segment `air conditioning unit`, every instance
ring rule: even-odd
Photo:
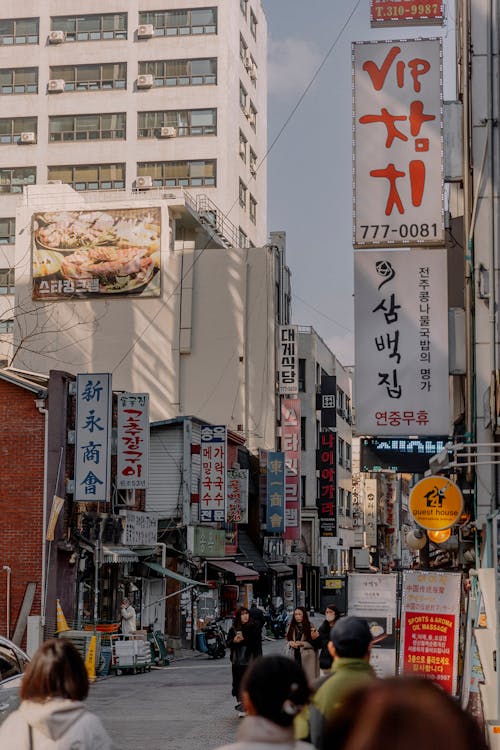
[[[153,184],[152,176],[148,175],[141,176],[137,176],[135,182],[135,187],[138,189],[147,189],[152,188]]]
[[[250,56],[248,55],[246,55],[244,61],[244,65],[247,71],[249,71],[252,67],[252,61]]]
[[[255,81],[257,78],[257,66],[254,64],[252,64],[250,71],[250,78]]]
[[[154,28],[153,24],[142,24],[138,26],[137,33],[137,38],[143,39],[152,38],[154,35]]]
[[[23,132],[20,134],[20,138],[19,143],[24,144],[35,144],[36,142],[36,136],[34,132]]]
[[[57,93],[64,92],[65,88],[65,83],[64,79],[49,79],[47,88],[49,93]]]
[[[174,127],[168,126],[164,126],[160,128],[160,137],[163,138],[172,138],[176,136],[177,134],[177,129]]]
[[[48,39],[49,44],[59,44],[64,43],[66,39],[66,33],[62,30],[53,30],[49,32]]]
[[[137,81],[137,88],[142,89],[148,89],[152,87],[154,83],[154,79],[152,74],[144,74],[138,76]]]

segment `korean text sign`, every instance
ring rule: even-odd
[[[266,530],[273,533],[282,534],[285,528],[285,457],[283,452],[267,452],[267,519]]]
[[[362,435],[387,436],[449,434],[447,279],[446,251],[439,249],[430,251],[421,249],[408,251],[356,252],[355,257],[355,349],[356,363],[355,378],[357,398],[357,432]]]
[[[282,448],[285,454],[285,478],[286,500],[285,539],[300,539],[300,496],[301,486],[300,482],[301,420],[300,399],[283,399],[281,412]]]
[[[337,466],[336,433],[329,431],[320,431],[320,446],[316,453],[316,467],[319,472],[319,496],[316,503],[320,522],[320,536],[329,537],[335,537],[337,533]]]
[[[77,374],[75,440],[75,488],[74,497],[75,501],[100,502],[109,500],[110,482],[112,394],[110,373],[91,374]]]
[[[143,393],[123,393],[118,396],[117,415],[117,473],[116,484],[119,489],[144,489],[148,487],[149,450],[149,394]]]
[[[279,331],[278,367],[279,377],[279,394],[284,395],[290,394],[293,395],[298,393],[298,330],[297,326],[280,326]]]
[[[353,48],[353,187],[354,212],[353,243],[355,247],[379,247],[412,245],[444,245],[444,233],[442,133],[442,48],[440,39],[386,42],[354,43]]]
[[[206,426],[201,427],[201,471],[200,522],[225,522],[227,436],[226,427],[221,425],[217,426]]]
[[[158,540],[158,518],[154,515],[138,511],[127,510],[120,513],[124,516],[125,524],[122,539],[123,545],[155,545]]]
[[[405,571],[403,575],[403,585],[400,671],[422,677],[427,677],[435,681],[446,691],[452,694],[456,693],[457,681],[461,577],[460,573],[450,573],[415,571]]]
[[[226,519],[228,523],[248,523],[248,495],[249,473],[247,469],[227,469],[227,517]]]
[[[370,546],[377,545],[377,479],[365,479],[363,486],[363,496],[364,500],[363,504],[364,514],[365,536],[365,545]]]

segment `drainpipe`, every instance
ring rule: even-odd
[[[47,554],[46,532],[47,528],[47,487],[48,465],[48,410],[45,406],[46,401],[46,397],[40,397],[35,399],[35,404],[40,414],[44,415],[44,471],[43,494],[42,527],[42,545],[41,594],[41,622],[42,630],[45,626],[46,602]]]
[[[11,569],[8,565],[4,565],[2,570],[5,570],[7,574],[7,581],[6,604],[6,634],[8,639],[10,639],[10,615],[11,581]]]

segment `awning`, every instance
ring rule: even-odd
[[[147,562],[145,564],[151,569],[159,574],[173,579],[187,586],[194,586],[209,587],[209,585],[203,582],[197,581],[163,567],[159,563]]]
[[[103,562],[116,564],[123,563],[129,563],[138,562],[139,558],[137,554],[132,550],[130,548],[119,545],[103,545]]]
[[[268,563],[268,564],[272,571],[279,577],[284,577],[293,576],[294,572],[292,568],[283,563],[277,562],[273,563]]]
[[[238,529],[238,545],[239,549],[244,556],[246,560],[258,573],[265,573],[269,572],[268,565],[246,532],[241,529]]]
[[[256,571],[229,560],[212,560],[208,559],[207,561],[209,565],[217,569],[233,574],[238,581],[251,581],[258,580],[259,575]]]

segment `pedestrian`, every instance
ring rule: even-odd
[[[328,647],[333,659],[331,674],[318,689],[312,699],[309,709],[309,736],[311,741],[316,747],[320,747],[326,724],[331,721],[347,696],[353,689],[375,679],[375,673],[369,662],[372,637],[368,623],[365,619],[357,617],[341,617],[332,628]]]
[[[305,607],[297,607],[294,611],[286,636],[286,639],[292,656],[303,668],[310,685],[312,685],[314,681],[319,675],[319,667],[317,650],[320,646],[319,633],[311,624]]]
[[[88,695],[89,683],[86,667],[81,656],[70,640],[61,638],[48,640],[42,644],[27,667],[20,688],[21,706],[9,716],[0,727],[0,748],[20,750],[111,750],[111,740],[98,717],[86,710],[83,702]]]
[[[319,654],[319,661],[320,675],[323,676],[330,674],[333,658],[328,649],[328,644],[330,640],[330,635],[333,627],[340,616],[339,610],[333,605],[328,605],[325,609],[325,619],[319,627],[318,630],[321,644]]]
[[[262,637],[263,631],[265,624],[265,615],[262,609],[259,608],[256,600],[254,599],[251,604],[249,611],[251,619],[260,627],[261,635],[261,646],[259,655],[262,655]]]
[[[217,750],[314,750],[310,744],[294,740],[293,723],[295,716],[309,700],[309,687],[303,670],[297,663],[283,656],[264,656],[253,661],[242,681],[242,699],[247,715],[240,726],[235,743],[220,748]]]
[[[120,611],[121,617],[121,633],[125,635],[136,633],[136,613],[128,598],[123,598]]]
[[[241,717],[245,715],[241,700],[240,687],[243,676],[251,661],[262,653],[262,637],[260,627],[251,619],[249,609],[241,606],[236,613],[234,621],[228,633],[226,641],[230,649],[230,657],[232,668],[232,694],[236,700],[235,708]]]
[[[487,744],[477,721],[459,706],[457,702],[429,679],[417,677],[398,677],[375,681],[355,690],[326,728],[322,748],[330,750],[425,750],[442,750],[446,747],[451,747],[455,750],[487,750]]]

